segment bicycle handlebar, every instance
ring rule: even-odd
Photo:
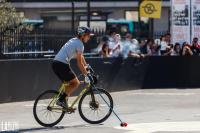
[[[87,69],[86,67],[87,71],[89,71],[93,78],[94,82],[93,84],[97,84],[99,76],[96,74],[92,67],[88,64],[87,65]]]
[[[95,73],[91,66],[88,64],[87,67],[91,74],[95,74]]]

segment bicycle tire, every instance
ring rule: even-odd
[[[86,97],[87,96],[91,95],[91,93],[92,92],[88,91],[84,94],[83,95],[80,100],[78,106],[79,113],[82,119],[88,123],[93,124],[98,124],[102,123],[106,120],[108,119],[112,112],[113,108],[113,100],[110,94],[105,90],[100,88],[96,88],[96,89],[93,89],[93,91],[96,95],[95,97],[96,99],[97,95],[99,95],[97,92],[97,90],[102,94],[100,95],[104,95],[106,96],[108,101],[106,102],[108,102],[110,107],[109,107],[106,105],[108,108],[109,109],[106,115],[102,118],[98,120],[94,120],[87,118],[87,116],[83,113],[83,109],[81,108],[85,105],[83,105],[83,101]]]
[[[65,114],[65,111],[62,110],[62,112],[58,119],[55,121],[51,123],[45,123],[41,120],[40,119],[38,116],[37,111],[37,105],[39,101],[39,100],[43,100],[41,98],[46,95],[49,94],[54,94],[52,96],[58,95],[60,93],[58,91],[54,90],[48,90],[44,92],[38,96],[34,103],[33,110],[33,114],[35,119],[41,126],[48,127],[52,127],[59,123],[63,118]]]

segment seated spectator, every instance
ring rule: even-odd
[[[171,55],[174,56],[180,56],[181,54],[181,47],[179,43],[175,43],[173,51]]]
[[[196,38],[193,38],[192,45],[191,49],[194,55],[199,55],[200,53],[200,44],[198,42],[198,38],[194,37]]]
[[[109,47],[107,43],[104,43],[102,47],[102,49],[100,53],[101,56],[104,57],[109,57],[110,56],[110,52]]]
[[[151,55],[150,53],[151,56],[156,56],[160,55],[160,45],[158,43],[154,43],[156,42],[152,39],[150,39],[150,43],[149,47],[150,45],[149,49],[150,47],[150,51]]]
[[[100,41],[100,42],[97,47],[91,50],[91,52],[96,53],[100,53],[102,50],[103,45],[106,43],[108,46],[107,42],[108,44],[108,36],[103,36]]]
[[[161,54],[159,52],[160,46],[154,43],[153,46],[152,44],[150,48],[151,52],[151,56],[157,56]]]
[[[182,56],[192,56],[193,54],[193,52],[192,52],[190,44],[186,42],[184,42],[182,48]]]

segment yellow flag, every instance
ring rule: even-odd
[[[160,18],[161,16],[161,4],[162,4],[161,0],[160,1],[156,0],[143,0],[140,4],[140,15],[141,17],[156,18]]]

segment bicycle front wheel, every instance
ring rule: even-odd
[[[56,101],[59,100],[56,98],[58,94],[58,92],[54,90],[48,90],[44,92],[35,100],[35,101],[33,109],[33,112],[35,120],[41,125],[45,127],[52,127],[54,126],[61,121],[65,114],[65,112],[63,108],[59,106],[56,105]]]
[[[103,122],[108,119],[108,118],[111,114],[113,109],[113,100],[110,94],[105,90],[100,88],[95,88],[97,89],[93,89],[94,96],[94,100],[92,100],[92,96],[93,97],[90,91],[86,92],[81,98],[79,102],[78,109],[79,109],[79,113],[82,119],[91,124],[98,124]]]

